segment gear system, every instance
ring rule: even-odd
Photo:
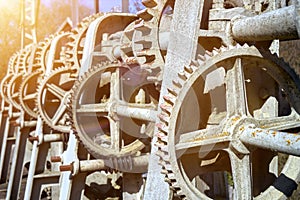
[[[274,152],[274,148],[261,147],[260,141],[249,143],[250,139],[243,136],[246,131],[254,138],[261,134],[265,135],[270,134],[274,137],[278,133],[283,134],[285,139],[293,136],[288,132],[296,132],[299,127],[299,79],[291,68],[275,56],[259,50],[255,46],[250,47],[246,45],[219,49],[198,58],[197,65],[187,66],[179,76],[178,80],[173,81],[174,87],[169,89],[169,94],[164,97],[164,102],[161,106],[162,111],[160,118],[157,147],[159,147],[159,154],[164,173],[167,181],[180,197],[186,199],[231,199],[234,195],[234,199],[267,199],[272,196],[272,199],[280,199],[286,196],[290,196],[297,187],[300,171],[298,167],[300,162],[299,157],[290,155],[284,164],[279,164],[277,160],[285,154]],[[290,183],[288,192],[280,185]],[[191,121],[189,116],[194,117]]]

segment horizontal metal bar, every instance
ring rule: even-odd
[[[106,169],[108,168],[115,169],[125,172],[142,173],[146,172],[147,170],[148,165],[149,155],[143,155],[141,156],[134,157],[116,158],[112,158],[108,160],[97,159],[95,160],[83,160],[79,161],[79,171],[82,172],[91,172]],[[126,162],[126,166],[124,166],[124,162]],[[131,166],[130,167],[129,169],[127,165]]]
[[[240,139],[243,143],[270,150],[297,156],[300,156],[300,134],[297,134],[277,131],[255,128],[248,127],[241,131],[240,134]]]
[[[239,19],[233,19],[232,32],[233,38],[239,41],[264,41],[276,39],[286,40],[297,39],[299,38],[297,31],[295,15],[295,5],[286,7],[265,13],[252,17],[247,17]]]
[[[44,134],[43,137],[43,141],[46,142],[53,142],[62,141],[63,139],[63,134]]]
[[[117,105],[116,108],[116,113],[121,116],[128,117],[132,118],[137,119],[148,121],[155,122],[157,117],[157,111],[149,108],[145,108],[131,107],[127,105]]]

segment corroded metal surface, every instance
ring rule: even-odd
[[[279,53],[288,59],[293,67],[267,51],[273,39],[287,40],[299,38],[299,0],[291,2],[228,0],[224,1],[142,0],[146,8],[136,14],[120,13],[99,13],[83,19],[76,28],[67,32],[57,32],[35,45],[30,45],[13,54],[9,62],[7,74],[1,82],[0,139],[1,146],[0,163],[0,182],[7,185],[6,198],[38,199],[46,196],[53,199],[111,198],[116,199],[217,199],[284,199],[291,195],[299,182],[299,146],[300,80],[294,71],[299,72],[298,43],[294,43],[294,52],[289,51],[291,41],[280,41]],[[25,187],[20,187],[22,175],[28,173]]]

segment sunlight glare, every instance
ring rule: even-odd
[[[7,7],[13,2],[5,0],[4,0],[0,0],[0,9],[2,9]]]

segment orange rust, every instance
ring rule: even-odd
[[[289,144],[290,146],[291,142],[290,140],[286,140],[288,146]]]
[[[273,134],[272,135],[275,137],[277,133],[275,131],[271,133]]]
[[[231,121],[235,122],[239,120],[240,118],[241,117],[237,116],[231,119],[233,120]]]
[[[240,131],[244,131],[245,129],[245,127],[243,126],[239,128]]]
[[[256,132],[252,132],[252,136],[255,137],[256,137]]]

